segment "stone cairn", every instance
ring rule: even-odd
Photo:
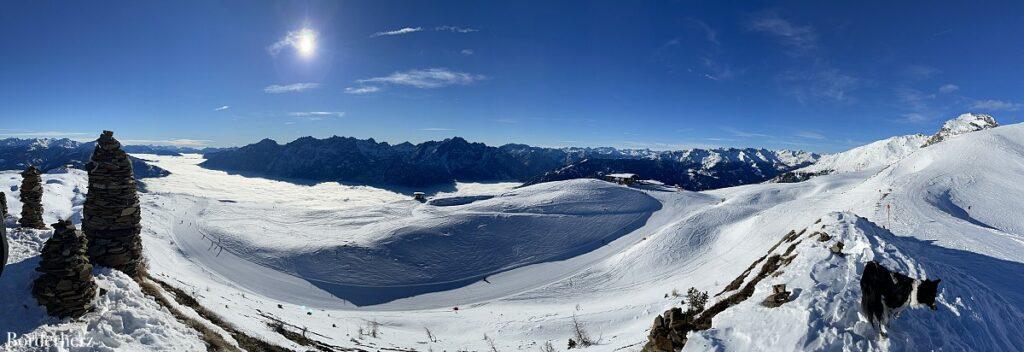
[[[81,231],[77,230],[71,222],[66,220],[61,220],[52,225],[54,229],[54,234],[45,244],[42,249],[40,265],[36,270],[43,274],[34,281],[32,292],[39,304],[45,306],[48,314],[61,318],[70,317],[74,318],[79,317],[92,310],[92,301],[96,294],[97,286],[93,281],[92,267],[86,254],[87,239]]]
[[[85,167],[88,173],[89,187],[83,211],[83,229],[88,239],[88,254],[93,264],[114,268],[134,277],[140,274],[142,253],[140,216],[140,207],[131,162],[111,131],[103,131],[89,162]]]
[[[41,202],[43,193],[41,174],[34,166],[29,166],[26,170],[21,173],[23,180],[20,190],[22,203],[23,203],[22,216],[19,222],[22,227],[38,229],[45,229],[46,225],[43,221],[42,217],[43,209]]]
[[[6,199],[6,195],[4,192],[0,192],[0,223],[2,223],[4,219],[5,220],[8,213],[8,207]]]

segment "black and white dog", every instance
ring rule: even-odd
[[[933,310],[937,309],[935,301],[937,294],[937,289],[940,279],[934,280],[918,280],[889,270],[875,261],[871,261],[866,264],[860,283],[863,295],[861,305],[862,310],[870,322],[882,336],[886,336],[885,328],[889,320],[905,307],[917,308],[928,307]]]

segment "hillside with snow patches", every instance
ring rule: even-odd
[[[940,350],[1015,351],[1024,345],[1024,217],[1024,124],[997,126],[990,116],[965,114],[946,124],[934,137],[919,135],[895,137],[826,157],[803,171],[820,174],[802,182],[754,184],[697,192],[657,186],[626,187],[596,180],[557,181],[517,188],[518,183],[458,183],[423,204],[393,190],[333,183],[298,184],[204,169],[201,155],[138,155],[171,174],[146,180],[148,192],[142,194],[144,246],[151,276],[173,288],[161,293],[180,314],[197,319],[233,346],[240,346],[243,334],[292,350],[538,350],[547,344],[564,351],[578,323],[595,344],[576,348],[589,351],[640,351],[657,314],[685,304],[675,294],[691,287],[711,293],[710,306],[749,286],[751,295],[713,316],[711,328],[690,333],[684,350],[773,351],[842,350]],[[0,328],[28,338],[64,333],[90,338],[95,350],[203,350],[199,333],[145,294],[136,282],[106,268],[93,269],[98,282],[108,292],[97,300],[97,310],[72,323],[46,317],[29,293],[39,250],[51,231],[17,229],[19,176],[13,170],[0,173],[12,216],[6,219],[13,255],[0,281]],[[860,313],[860,272],[870,259],[914,278],[940,278],[938,311],[905,309],[890,325],[888,339],[880,338]],[[83,171],[44,174],[44,219],[50,224],[63,217],[79,222],[87,181]],[[794,297],[775,309],[761,305],[775,284],[786,284]],[[179,295],[190,296],[203,310],[174,302]],[[828,250],[837,241],[845,243],[841,255]]]

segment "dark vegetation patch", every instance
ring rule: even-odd
[[[175,301],[179,304],[189,307],[202,317],[228,332],[238,343],[240,347],[246,351],[255,352],[292,352],[289,349],[271,344],[237,330],[234,326],[227,322],[211,311],[200,305],[198,301],[183,291],[164,282],[154,278],[150,277],[150,279],[158,284],[165,290],[173,294]],[[231,346],[229,351],[237,351],[238,349]]]
[[[238,349],[225,340],[221,335],[204,324],[198,321],[186,316],[166,299],[160,292],[160,290],[154,282],[149,280],[139,280],[138,282],[143,293],[150,296],[159,304],[165,308],[178,320],[198,332],[201,339],[206,343],[208,351],[239,351]]]

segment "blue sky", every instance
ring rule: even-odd
[[[992,113],[1001,123],[1020,123],[1024,97],[1024,31],[1019,31],[1023,2],[783,2],[779,3],[570,1],[462,2],[239,1],[117,2],[4,1],[0,11],[0,137],[68,137],[87,140],[107,128],[131,143],[225,146],[251,143],[267,137],[286,142],[302,136],[350,136],[394,142],[440,139],[456,135],[494,145],[513,142],[544,146],[580,145],[662,149],[717,146],[747,146],[832,152],[897,134],[933,133],[943,121],[965,111]]]

